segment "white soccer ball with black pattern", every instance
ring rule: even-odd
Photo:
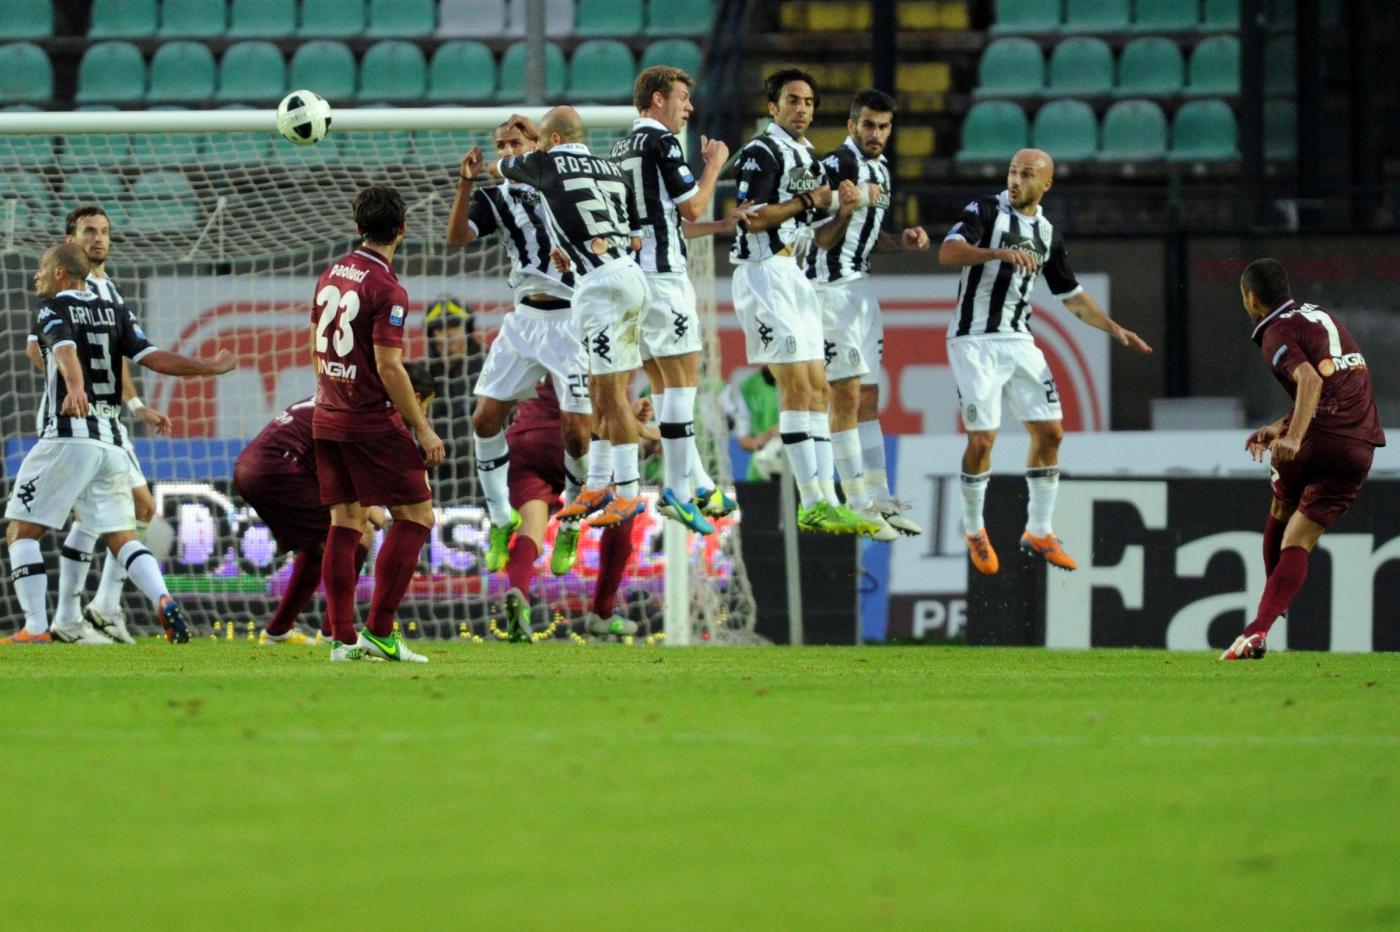
[[[288,94],[279,104],[277,112],[277,128],[283,137],[296,145],[309,145],[320,141],[326,134],[332,123],[331,107],[326,100],[310,90],[297,90]]]

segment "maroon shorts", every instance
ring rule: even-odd
[[[330,524],[329,508],[320,503],[317,475],[294,468],[276,472],[259,471],[239,465],[235,471],[235,487],[238,493],[257,513],[276,541],[280,551],[313,549],[324,544]]]
[[[523,431],[509,438],[510,461],[508,477],[511,506],[519,509],[526,501],[537,500],[548,502],[552,510],[559,505],[561,494],[565,487],[562,438],[558,427],[548,429]]]
[[[1328,528],[1346,512],[1359,493],[1369,473],[1374,455],[1374,447],[1367,442],[1318,431],[1309,431],[1305,436],[1297,458],[1284,463],[1272,464],[1272,490],[1275,498],[1294,508],[1308,518]]]
[[[426,466],[420,450],[406,429],[387,434],[355,441],[343,441],[315,438],[315,447],[321,504],[332,505],[358,501],[363,506],[379,505],[387,507],[413,504],[431,499],[431,491],[426,478]]]

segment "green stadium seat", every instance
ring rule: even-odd
[[[5,103],[49,100],[53,95],[53,69],[47,53],[40,46],[26,42],[21,42],[0,46],[0,101]]]
[[[164,37],[221,37],[225,32],[227,21],[224,0],[162,0],[160,35]]]
[[[521,100],[524,95],[525,43],[517,42],[508,47],[500,60],[499,81],[495,96],[496,101],[508,102]],[[548,41],[545,46],[546,71],[545,96],[555,100],[563,94],[567,79],[568,71],[564,56],[558,45]]]
[[[1104,40],[1093,37],[1075,37],[1059,41],[1051,53],[1048,70],[1049,76],[1046,93],[1053,96],[1072,95],[1104,95],[1112,92],[1114,81],[1114,63],[1112,50]]]
[[[1194,100],[1184,104],[1175,115],[1171,129],[1171,147],[1168,157],[1175,161],[1211,161],[1239,158],[1237,146],[1238,126],[1233,110],[1224,102],[1217,100]]]
[[[57,162],[66,172],[97,167],[104,169],[123,164],[130,159],[130,140],[126,134],[80,133],[71,133],[63,137],[63,149]],[[119,108],[110,104],[87,104],[76,108],[82,112],[114,112]]]
[[[1270,99],[1265,101],[1264,110],[1264,146],[1266,158],[1273,160],[1296,160],[1298,153],[1298,145],[1297,106],[1295,101],[1287,99]]]
[[[290,36],[296,31],[297,13],[295,0],[230,0],[228,28],[225,35],[230,38],[284,38]]]
[[[88,39],[143,38],[155,35],[158,27],[158,10],[156,0],[94,0],[91,10],[88,32]]]
[[[333,40],[311,40],[299,46],[291,58],[288,81],[289,88],[312,90],[332,103],[353,98],[356,90],[357,66],[352,52],[346,44]]]
[[[1065,9],[1065,21],[1061,28],[1063,32],[1092,32],[1096,33],[1126,31],[1130,28],[1131,20],[1130,0],[1066,0]]]
[[[57,203],[52,190],[41,174],[22,171],[14,171],[0,174],[0,230],[10,229],[13,218],[13,229],[19,230],[50,228],[56,226]]]
[[[1240,27],[1240,19],[1239,0],[1204,0],[1202,18],[1198,28],[1203,31],[1219,31],[1236,32]]]
[[[223,166],[261,165],[275,161],[273,154],[274,140],[277,140],[277,149],[316,148],[320,146],[297,147],[283,141],[277,134],[270,132],[256,133],[225,133],[211,134],[206,141],[201,158],[201,164]],[[220,110],[246,110],[257,109],[247,103],[221,105]]]
[[[299,36],[318,38],[347,38],[361,35],[365,28],[366,11],[363,0],[302,0],[299,30]]]
[[[1039,45],[1029,38],[1003,38],[992,41],[984,51],[978,67],[978,84],[973,94],[978,97],[1037,95],[1045,88],[1045,62]]]
[[[437,36],[445,38],[470,37],[497,38],[507,33],[507,0],[440,0],[438,11],[438,21]]]
[[[95,170],[70,173],[62,186],[59,196],[60,203],[68,204],[90,203],[94,202],[106,207],[113,202],[123,199],[126,195],[126,186],[120,176],[109,172]]]
[[[0,19],[0,40],[47,38],[54,34],[54,12],[51,0],[4,0],[4,15]]]
[[[407,41],[390,40],[376,43],[367,50],[361,63],[359,100],[412,100],[422,98],[426,90],[427,65],[422,52],[416,44]]]
[[[146,91],[147,68],[140,51],[135,45],[122,41],[100,42],[89,47],[79,64],[76,96],[76,102],[111,101],[126,102],[140,100]]]
[[[248,101],[279,100],[287,91],[287,67],[280,50],[271,42],[258,40],[235,43],[226,50],[219,66],[219,85],[216,98],[225,101]]]
[[[380,167],[402,165],[413,160],[412,135],[406,131],[366,133],[346,133],[337,137],[336,143],[339,160],[347,164]],[[390,105],[369,105],[373,108],[392,107]],[[308,148],[320,148],[324,143]]]
[[[421,37],[433,35],[436,25],[436,9],[434,0],[369,0],[368,26],[365,35],[373,37]]]
[[[571,61],[567,99],[576,102],[599,102],[626,99],[631,96],[634,78],[637,71],[635,60],[627,46],[616,40],[589,40],[579,45],[575,50]]]
[[[1291,96],[1296,93],[1297,84],[1296,63],[1296,43],[1292,35],[1271,37],[1266,44],[1264,52],[1264,93],[1269,96]]]
[[[491,99],[496,89],[496,63],[490,49],[482,42],[463,40],[445,42],[434,54],[429,66],[427,98],[433,101],[486,101]]]
[[[133,182],[131,189],[131,199],[127,207],[127,223],[133,233],[144,235],[165,235],[195,232],[198,227],[199,205],[194,189],[184,174],[178,171],[154,171],[142,175]]]
[[[962,147],[955,157],[957,162],[976,161],[1008,161],[1017,150],[1027,146],[1029,135],[1028,123],[1024,110],[1017,104],[1006,101],[981,101],[970,108],[964,120],[962,130]]]
[[[709,33],[714,17],[712,0],[648,0],[646,33],[650,35],[703,35]]]
[[[1184,84],[1185,65],[1178,42],[1162,37],[1145,37],[1132,40],[1124,48],[1119,58],[1116,94],[1124,97],[1133,96],[1174,95],[1180,93]]]
[[[157,167],[171,165],[195,165],[200,163],[202,151],[207,139],[207,133],[137,133],[131,135],[131,163],[143,167]],[[175,105],[159,105],[148,108],[153,111],[182,111],[188,108]]]
[[[8,137],[7,144],[10,155],[10,163],[22,166],[31,166],[46,168],[56,164],[54,137],[39,135],[23,134]],[[36,112],[38,108],[22,104],[17,104],[0,108],[4,112]],[[0,194],[5,189],[0,188]]]
[[[150,63],[147,100],[151,102],[187,102],[204,101],[213,98],[216,84],[216,68],[213,54],[206,44],[189,41],[166,42],[158,48]]]
[[[639,71],[659,64],[679,68],[694,78],[698,78],[703,65],[703,53],[699,45],[688,39],[664,39],[652,43],[644,50],[639,63]]]
[[[1043,0],[998,0],[996,7],[996,19],[989,30],[992,35],[1017,34],[1050,33],[1058,31],[1061,24],[1061,3]]]
[[[1098,121],[1091,107],[1080,100],[1062,99],[1048,102],[1038,112],[1033,122],[1030,145],[1048,152],[1055,161],[1092,160],[1098,149]]]
[[[1183,91],[1186,95],[1236,95],[1240,88],[1240,42],[1235,36],[1212,36],[1199,42],[1190,55],[1187,72],[1187,83]]]
[[[643,29],[644,12],[642,0],[579,0],[576,13],[575,34],[582,36],[629,36],[639,34]]]
[[[1148,100],[1119,101],[1110,107],[1104,116],[1101,129],[1101,148],[1099,159],[1104,161],[1149,160],[1162,159],[1166,154],[1168,139],[1167,120],[1160,106]]]
[[[1133,29],[1140,32],[1148,31],[1163,32],[1184,32],[1196,30],[1200,19],[1200,0],[1136,0],[1133,24]]]

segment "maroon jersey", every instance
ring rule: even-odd
[[[375,345],[402,348],[408,298],[389,264],[377,253],[361,247],[323,271],[317,283],[311,318],[315,331],[314,341],[317,382],[314,428],[315,437],[334,440],[357,440],[376,437],[404,429],[403,424],[379,377],[374,354]]]
[[[507,438],[530,431],[548,429],[558,433],[561,429],[561,415],[559,402],[551,379],[547,378],[536,385],[536,397],[524,401],[517,407],[515,418],[507,432]]]
[[[1291,374],[1302,362],[1310,362],[1323,378],[1321,396],[1310,428],[1380,446],[1386,443],[1374,401],[1369,370],[1357,344],[1341,322],[1329,312],[1315,305],[1289,301],[1268,315],[1255,329],[1253,339],[1261,345],[1263,358],[1272,373],[1292,398],[1296,397],[1296,385]]]
[[[276,416],[240,453],[238,461],[242,466],[262,474],[295,471],[314,472],[316,467],[313,435],[314,399],[306,399],[295,403]]]

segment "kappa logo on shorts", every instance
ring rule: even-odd
[[[767,350],[773,341],[773,328],[759,321],[758,328],[758,335],[764,349]]]
[[[672,308],[670,312],[673,317],[673,327],[674,333],[677,339],[682,339],[688,334],[688,321],[685,314]]]
[[[601,359],[607,363],[611,363],[611,346],[610,339],[605,331],[601,331],[592,338],[592,352]]]
[[[32,513],[31,503],[36,496],[36,484],[33,479],[19,486],[18,500],[25,506],[26,510]]]
[[[836,344],[832,341],[824,341],[824,365],[829,366],[835,359],[837,354],[836,349]]]

